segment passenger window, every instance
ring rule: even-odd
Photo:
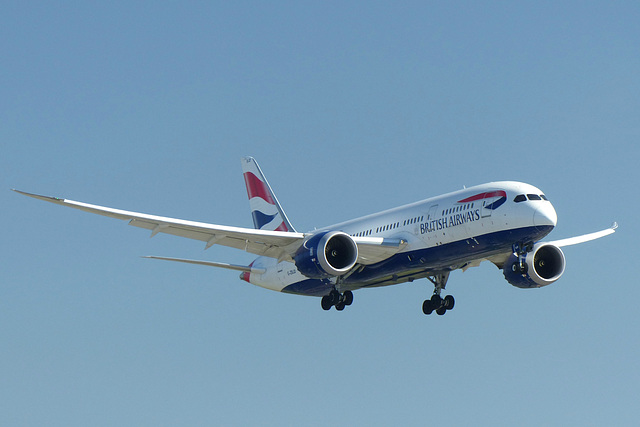
[[[519,194],[521,195],[517,195],[514,199],[514,202],[519,203],[527,200],[525,195],[523,194]]]
[[[542,200],[540,196],[535,194],[529,194],[526,196],[530,199],[528,200]]]

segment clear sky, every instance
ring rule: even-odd
[[[3,222],[0,249],[0,424],[17,426],[300,425],[636,425],[640,414],[640,353],[637,225],[640,148],[640,5],[637,1],[569,2],[33,2],[2,2],[0,17],[0,215]],[[252,255],[169,236],[155,236],[119,221],[38,202],[8,191],[13,188],[130,210],[228,225],[252,226],[239,160],[246,155],[256,156],[297,230],[308,230],[491,180],[521,180],[540,187],[555,205],[560,221],[550,238],[559,239],[607,228],[615,219],[621,226],[614,236],[566,249],[567,270],[557,283],[537,291],[513,288],[492,264],[452,274],[447,289],[456,299],[456,308],[444,316],[423,316],[420,305],[434,290],[428,281],[356,292],[354,304],[342,312],[323,312],[319,299],[280,294],[240,282],[237,272],[139,258],[149,254],[248,264]]]

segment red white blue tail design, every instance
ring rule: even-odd
[[[246,157],[242,159],[243,173],[248,195],[255,228],[260,230],[277,231],[296,232],[286,216],[265,177],[254,158],[250,157]]]

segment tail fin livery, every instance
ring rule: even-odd
[[[248,195],[255,228],[262,230],[295,232],[294,228],[288,219],[255,159],[251,157],[246,157],[242,159],[243,173]]]

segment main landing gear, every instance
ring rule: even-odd
[[[432,297],[424,301],[422,309],[425,315],[429,315],[434,311],[439,315],[444,315],[449,310],[453,309],[455,304],[454,296],[448,295],[443,298],[441,296],[441,291],[445,288],[447,280],[448,280],[449,272],[445,272],[428,278],[434,285],[435,289]]]
[[[334,288],[329,295],[322,296],[321,304],[322,308],[326,311],[330,310],[335,305],[336,310],[340,311],[344,310],[345,306],[351,305],[353,301],[353,295],[351,291],[345,291],[342,295]]]
[[[439,315],[444,315],[447,310],[453,309],[455,302],[453,295],[448,295],[443,298],[439,294],[435,294],[429,299],[424,301],[422,309],[425,315],[430,315],[434,311]]]

